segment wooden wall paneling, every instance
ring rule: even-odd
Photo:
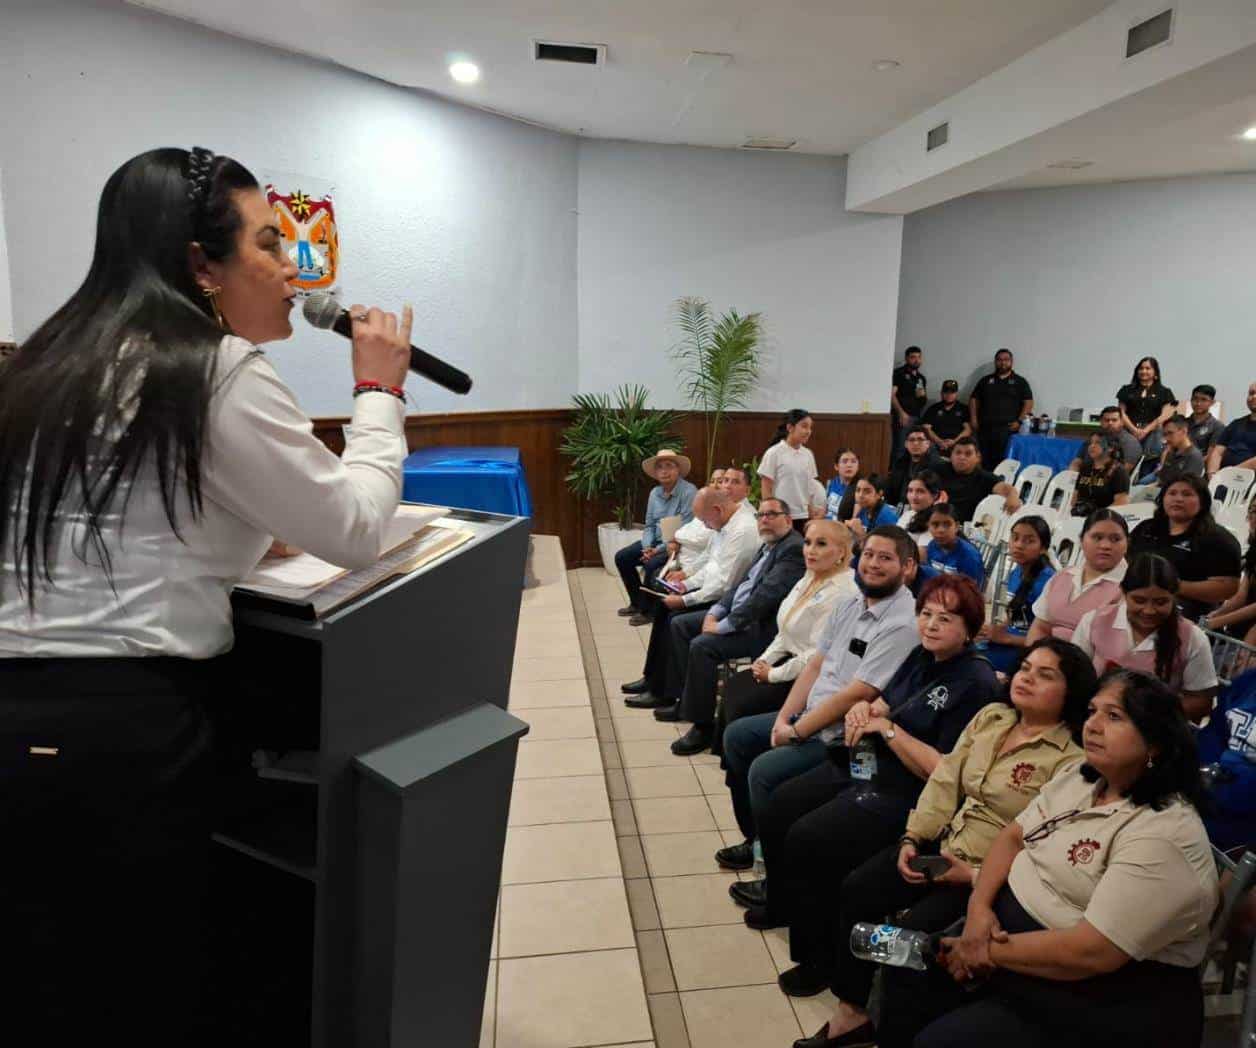
[[[569,567],[600,564],[595,525],[611,518],[609,499],[596,504],[583,503],[568,491],[564,480],[568,464],[558,451],[571,412],[567,409],[530,410],[407,416],[406,437],[409,450],[427,447],[464,445],[519,446],[533,501],[533,533],[559,535]],[[810,443],[823,481],[828,482],[834,450],[840,446],[852,446],[860,455],[866,469],[884,470],[889,454],[890,434],[887,414],[813,414],[815,429]],[[721,462],[744,462],[761,453],[771,444],[780,415],[768,412],[738,412],[727,416],[718,435],[717,456]],[[694,483],[707,476],[702,418],[691,414],[683,418],[677,428],[694,463]],[[336,455],[343,451],[342,425],[350,421],[345,416],[315,419],[315,432]],[[648,487],[643,484],[637,517],[643,516]]]

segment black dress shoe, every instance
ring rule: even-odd
[[[650,615],[643,613],[636,613],[629,618],[628,624],[633,627],[638,627],[650,624],[653,620]]]
[[[648,691],[641,694],[635,694],[625,698],[625,707],[637,709],[653,709],[670,705],[672,701],[666,698],[655,696]]]
[[[810,965],[800,964],[778,975],[778,985],[785,994],[792,997],[808,997],[817,995],[830,986],[825,970]]]
[[[747,909],[743,917],[746,926],[756,930],[767,930],[787,926],[787,921],[772,917],[766,906],[754,906]]]
[[[655,708],[654,713],[654,718],[658,721],[671,723],[680,721],[678,702],[670,702],[669,704]]]
[[[720,849],[715,854],[715,859],[718,865],[723,869],[740,871],[752,869],[754,864],[753,842],[748,841],[744,843]]]
[[[688,756],[699,753],[710,746],[712,731],[694,724],[686,734],[675,740],[671,745],[671,751],[678,756]]]
[[[876,1043],[876,1031],[874,1026],[869,1022],[834,1038],[828,1038],[828,1026],[827,1021],[814,1036],[794,1041],[793,1048],[872,1048]]]
[[[737,904],[747,908],[766,906],[767,898],[767,887],[766,878],[750,881],[738,881],[729,885],[729,895]]]
[[[640,614],[640,609],[631,604],[622,608],[618,609],[617,614],[621,617],[628,617],[633,615]]]
[[[621,685],[621,690],[624,694],[637,695],[646,693],[649,689],[649,683],[647,679],[643,677],[632,682],[626,683]]]

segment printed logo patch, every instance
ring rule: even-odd
[[[935,711],[944,708],[949,698],[949,691],[945,685],[939,685],[927,693],[927,705]]]
[[[1070,846],[1067,855],[1069,863],[1074,866],[1089,864],[1095,857],[1101,846],[1099,842],[1091,839],[1082,839]]]
[[[1030,780],[1036,768],[1034,764],[1027,762],[1022,762],[1015,765],[1011,772],[1010,779],[1010,784],[1015,788],[1023,788]]]

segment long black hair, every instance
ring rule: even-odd
[[[1165,537],[1169,537],[1171,524],[1164,508],[1164,502],[1167,492],[1178,483],[1187,484],[1196,494],[1200,503],[1200,510],[1188,529],[1190,535],[1204,535],[1222,530],[1220,525],[1216,524],[1211,511],[1213,499],[1207,484],[1202,477],[1191,474],[1179,473],[1158,491],[1155,504],[1156,508],[1152,518],[1153,529],[1156,533]]]
[[[1029,597],[1038,578],[1050,565],[1049,554],[1051,535],[1050,528],[1042,517],[1035,515],[1028,515],[1018,519],[1013,525],[1011,530],[1022,525],[1030,527],[1038,538],[1043,550],[1035,561],[1021,569],[1021,580],[1016,592],[1010,599],[1007,609],[1009,621],[1014,621],[1024,610],[1029,602]]]
[[[1144,553],[1136,556],[1129,562],[1126,573],[1120,585],[1125,595],[1136,590],[1153,587],[1165,590],[1176,597],[1180,587],[1179,574],[1172,564],[1162,556],[1150,553]],[[1156,676],[1168,684],[1181,654],[1181,646],[1179,629],[1181,617],[1175,601],[1170,614],[1158,628],[1154,641],[1156,656],[1155,666]]]
[[[11,555],[18,586],[34,608],[37,575],[50,584],[63,502],[82,512],[87,530],[80,558],[90,541],[109,578],[111,562],[101,532],[101,520],[150,455],[168,520],[177,535],[176,504],[180,488],[185,486],[193,518],[202,510],[200,465],[209,403],[216,379],[216,346],[224,334],[193,277],[189,246],[198,242],[208,259],[221,262],[233,255],[241,219],[231,194],[258,187],[255,178],[237,162],[205,151],[168,148],[143,153],[126,162],[107,179],[99,204],[95,250],[83,285],[21,345],[5,367],[0,399],[0,564]]]
[[[928,507],[914,512],[905,529],[909,534],[918,535],[922,534],[928,530],[928,524],[932,509],[941,491],[941,478],[934,470],[922,470],[908,480],[908,488],[912,482],[919,481],[934,496],[935,502]]]
[[[1150,363],[1154,371],[1154,376],[1152,384],[1150,388],[1159,390],[1162,386],[1161,371],[1157,358],[1150,356],[1145,356],[1138,361],[1134,368],[1131,380],[1131,384],[1136,390],[1141,388],[1138,372],[1141,367],[1144,363]]]
[[[1183,713],[1178,696],[1161,681],[1148,674],[1125,669],[1117,669],[1105,674],[1099,682],[1099,691],[1113,685],[1120,687],[1125,711],[1149,748],[1155,748],[1156,754],[1127,794],[1136,805],[1149,805],[1155,810],[1161,810],[1177,795],[1199,809],[1204,798],[1195,736]],[[1101,778],[1097,770],[1087,764],[1081,767],[1082,776],[1091,783]]]
[[[1048,636],[1023,649],[1008,680],[1008,688],[1003,698],[1010,704],[1010,688],[1012,680],[1030,654],[1040,649],[1047,649],[1056,656],[1061,674],[1065,682],[1065,695],[1060,718],[1069,727],[1073,740],[1080,743],[1089,704],[1097,690],[1099,678],[1092,659],[1075,644],[1054,636]]]
[[[811,417],[810,412],[800,409],[792,409],[785,415],[783,420],[778,426],[775,437],[775,442],[785,441],[788,436],[789,427],[796,425],[805,419]]]

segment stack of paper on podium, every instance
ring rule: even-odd
[[[355,571],[346,570],[307,553],[287,558],[267,556],[236,588],[237,592],[293,606],[291,610],[306,617],[320,617],[380,584],[412,571],[469,540],[473,533],[444,518],[449,511],[448,507],[402,503],[386,529],[379,560],[373,566]]]

